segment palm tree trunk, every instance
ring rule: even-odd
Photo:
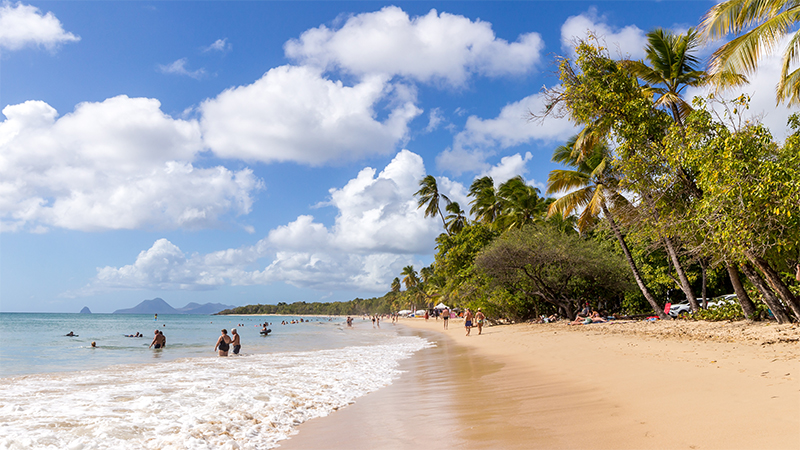
[[[701,293],[703,301],[703,307],[705,310],[708,306],[707,289],[707,264],[705,258],[701,257],[699,261],[701,268],[702,284]]]
[[[744,288],[740,279],[738,269],[726,259],[725,265],[738,300],[746,318],[750,320],[757,320],[755,306]]]
[[[625,241],[623,236],[606,205],[603,202],[601,206],[605,216],[609,223],[616,237],[628,263],[632,271],[638,286],[648,302],[651,306],[656,314],[662,319],[671,319],[658,304],[645,284],[638,268]]]
[[[770,288],[758,274],[754,268],[749,264],[743,264],[741,267],[742,271],[746,276],[756,287],[761,292],[765,302],[772,312],[779,324],[789,323],[790,319],[786,313],[778,298],[774,294]]]
[[[766,280],[769,284],[777,293],[786,305],[791,309],[794,314],[796,319],[800,320],[800,303],[794,295],[780,278],[779,274],[772,268],[766,260],[746,250],[745,255],[764,275]]]
[[[437,210],[442,220],[444,229],[448,236],[452,236],[451,235],[450,231],[449,231],[444,217],[442,213],[440,208],[437,205]]]
[[[664,244],[671,261],[678,275],[680,287],[686,296],[693,312],[697,312],[699,309],[699,305],[690,285],[688,278],[678,258],[678,256],[671,238],[667,237],[664,237]]]

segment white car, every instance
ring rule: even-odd
[[[671,305],[668,314],[673,317],[678,317],[682,313],[691,313],[691,308],[687,299],[682,302]],[[736,294],[730,294],[716,297],[708,301],[707,306],[707,310],[722,304],[731,302],[736,300]],[[703,299],[698,297],[697,301],[702,308],[703,303]]]

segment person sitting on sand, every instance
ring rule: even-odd
[[[597,311],[593,311],[590,315],[584,317],[579,314],[576,317],[575,321],[569,323],[569,325],[578,325],[596,323],[602,323],[608,321],[602,317]]]
[[[233,345],[233,353],[238,355],[241,347],[240,340],[240,336],[238,333],[236,328],[231,329],[232,336],[232,340],[231,344]]]
[[[229,348],[232,341],[228,335],[226,329],[221,329],[221,335],[215,345],[214,349],[216,352],[219,348],[219,356],[223,356],[227,357]]]

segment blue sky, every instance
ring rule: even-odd
[[[436,175],[441,189],[467,209],[466,189],[475,177],[491,174],[497,183],[519,174],[543,190],[553,149],[575,131],[565,118],[531,124],[525,115],[542,107],[541,87],[556,85],[554,56],[570,54],[570,42],[590,30],[603,37],[613,53],[642,58],[646,32],[658,26],[681,31],[696,24],[713,3],[700,1],[396,2],[120,2],[72,1],[0,3],[0,269],[0,312],[76,312],[86,305],[94,312],[108,312],[159,296],[178,308],[191,301],[233,304],[344,300],[382,295],[404,266],[430,264],[441,223],[417,210],[413,193],[424,174]],[[753,96],[752,109],[780,136],[788,111],[773,104],[777,60],[771,59],[744,90]]]

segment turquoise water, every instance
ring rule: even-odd
[[[0,346],[0,377],[30,374],[95,369],[121,364],[132,364],[174,360],[189,357],[215,356],[213,349],[222,328],[236,328],[242,339],[242,353],[249,354],[330,349],[372,343],[374,333],[344,333],[344,318],[304,317],[307,322],[290,325],[280,325],[281,321],[300,320],[293,316],[221,316],[199,315],[159,315],[156,322],[153,315],[0,313],[0,338],[4,344]],[[155,329],[163,330],[168,346],[162,350],[149,349]],[[266,321],[270,322],[271,334],[265,337],[260,335],[261,325]],[[123,335],[141,332],[144,338],[130,338]],[[65,337],[71,331],[79,337]],[[97,343],[97,348],[90,348],[93,341]]]
[[[5,344],[0,349],[0,449],[159,449],[272,449],[294,432],[299,423],[326,415],[391,382],[400,375],[398,362],[433,344],[391,323],[373,329],[372,322],[356,318],[354,328],[345,327],[343,318],[312,317],[309,322],[281,326],[280,321],[300,318],[271,316],[159,316],[156,323],[150,315],[105,315],[0,313],[0,336]],[[242,338],[242,352],[238,357],[218,358],[213,349],[221,328],[237,328]],[[165,349],[148,349],[154,328],[163,329],[168,342]],[[259,336],[261,322],[272,321],[270,337]],[[124,337],[139,331],[145,338]],[[65,337],[70,330],[79,337]]]

